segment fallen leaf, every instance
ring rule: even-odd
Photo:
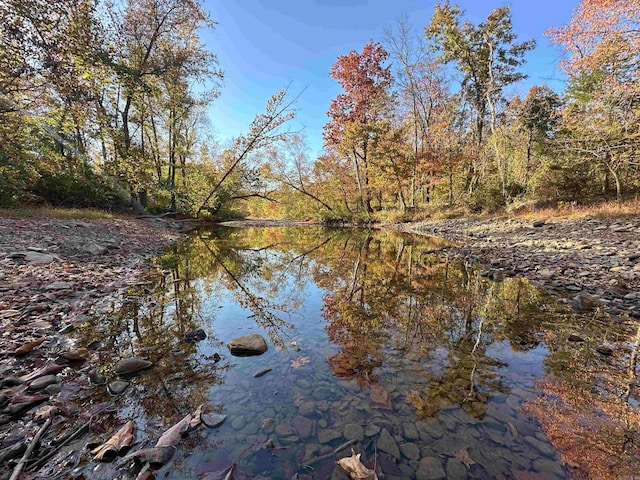
[[[200,405],[193,414],[191,420],[189,424],[189,428],[195,428],[201,424],[202,422],[201,418],[203,405]]]
[[[39,339],[25,344],[15,350],[14,353],[15,356],[21,356],[25,355],[29,353],[44,342],[47,339],[43,337]]]
[[[466,448],[464,447],[454,453],[454,455],[457,459],[468,467],[468,468],[475,463],[471,458]]]
[[[20,377],[19,380],[24,383],[28,383],[35,379],[45,375],[56,374],[64,370],[65,366],[63,365],[59,365],[53,362],[50,362],[36,370],[30,374]]]
[[[181,439],[183,434],[190,428],[190,424],[193,418],[191,414],[189,414],[180,421],[164,432],[156,444],[156,447],[172,447],[178,444]]]
[[[371,385],[370,395],[370,399],[374,406],[385,409],[391,410],[391,401],[390,394],[385,388],[380,385]]]
[[[296,369],[299,368],[304,365],[309,363],[310,361],[309,357],[301,357],[299,358],[291,361],[291,366]]]
[[[233,480],[234,478],[233,472],[234,472],[236,466],[237,465],[233,464],[223,470],[212,472],[206,473],[199,477],[202,480]]]
[[[129,421],[114,435],[101,445],[90,451],[94,455],[94,459],[100,461],[110,461],[118,455],[122,454],[126,448],[130,447],[133,441],[133,434],[135,427],[133,422]]]
[[[48,419],[54,417],[59,411],[58,407],[49,405],[41,408],[36,411],[34,418],[35,421],[39,421]]]
[[[361,454],[356,454],[352,448],[352,455],[338,460],[337,463],[349,476],[353,480],[379,480],[374,470],[368,469],[360,460]]]

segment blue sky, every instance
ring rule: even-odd
[[[341,91],[338,86],[329,76],[329,71],[338,56],[363,47],[369,40],[384,41],[384,29],[392,27],[397,19],[404,16],[419,30],[428,25],[437,0],[205,0],[205,7],[218,24],[216,30],[204,32],[203,39],[206,46],[218,56],[225,78],[220,96],[210,108],[209,114],[218,139],[223,141],[246,132],[253,117],[262,110],[271,95],[291,82],[292,93],[305,89],[298,104],[298,114],[293,129],[305,128],[313,155],[320,154],[322,147],[322,127],[327,121],[326,112],[332,99]],[[523,69],[531,78],[514,88],[516,93],[525,94],[530,85],[545,83],[558,90],[562,89],[562,74],[556,67],[560,53],[543,34],[549,27],[566,25],[579,0],[515,0],[510,2],[514,27],[519,40],[535,39],[538,47],[527,55],[527,63]],[[491,10],[506,3],[490,0],[459,0],[458,4],[466,13],[466,18],[476,24],[484,20]]]

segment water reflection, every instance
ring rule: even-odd
[[[217,430],[208,430],[189,440],[162,474],[172,478],[191,478],[235,464],[251,478],[345,478],[335,467],[335,460],[349,453],[334,451],[347,441],[389,478],[562,478],[596,472],[602,479],[630,469],[638,458],[637,327],[630,324],[612,325],[597,312],[588,318],[572,314],[524,280],[510,277],[498,283],[484,278],[472,265],[451,263],[440,251],[449,245],[440,239],[359,230],[345,231],[314,228],[257,228],[208,230],[176,244],[158,261],[162,270],[147,284],[132,287],[129,298],[99,331],[82,331],[84,343],[98,346],[106,374],[113,361],[126,356],[144,356],[155,363],[118,402],[117,418],[136,417],[142,435],[155,439],[165,427],[203,403],[207,410],[226,413],[230,420]],[[238,359],[230,356],[224,346],[231,338],[249,333],[261,333],[269,338],[269,351],[261,357]],[[208,339],[196,344],[184,341],[186,333],[203,327]],[[273,370],[263,378],[253,378],[253,374],[266,366]],[[600,353],[604,342],[613,347],[612,355]],[[582,342],[567,342],[570,334],[582,336]],[[276,449],[263,448],[270,438]],[[565,466],[554,447],[562,449]],[[114,472],[106,467],[103,479]]]

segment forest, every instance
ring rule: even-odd
[[[40,204],[122,209],[207,217],[297,218],[319,220],[393,221],[419,218],[441,210],[488,212],[637,199],[640,191],[640,0],[581,0],[567,25],[547,30],[547,36],[564,51],[560,66],[567,78],[563,92],[534,84],[523,97],[510,94],[512,87],[525,78],[522,68],[535,43],[514,33],[510,6],[496,8],[478,25],[469,21],[461,8],[447,0],[439,2],[421,30],[416,30],[405,19],[392,22],[383,37],[338,57],[328,73],[342,91],[332,100],[322,134],[325,149],[313,159],[305,132],[290,128],[301,94],[288,87],[274,93],[243,134],[229,142],[220,142],[212,132],[218,119],[208,119],[207,109],[221,92],[224,67],[202,41],[202,32],[217,25],[199,0],[5,0],[0,3],[0,171],[0,207]]]

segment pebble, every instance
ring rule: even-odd
[[[110,382],[107,386],[107,391],[113,396],[118,396],[122,394],[129,387],[130,383],[126,381],[118,380]]]

